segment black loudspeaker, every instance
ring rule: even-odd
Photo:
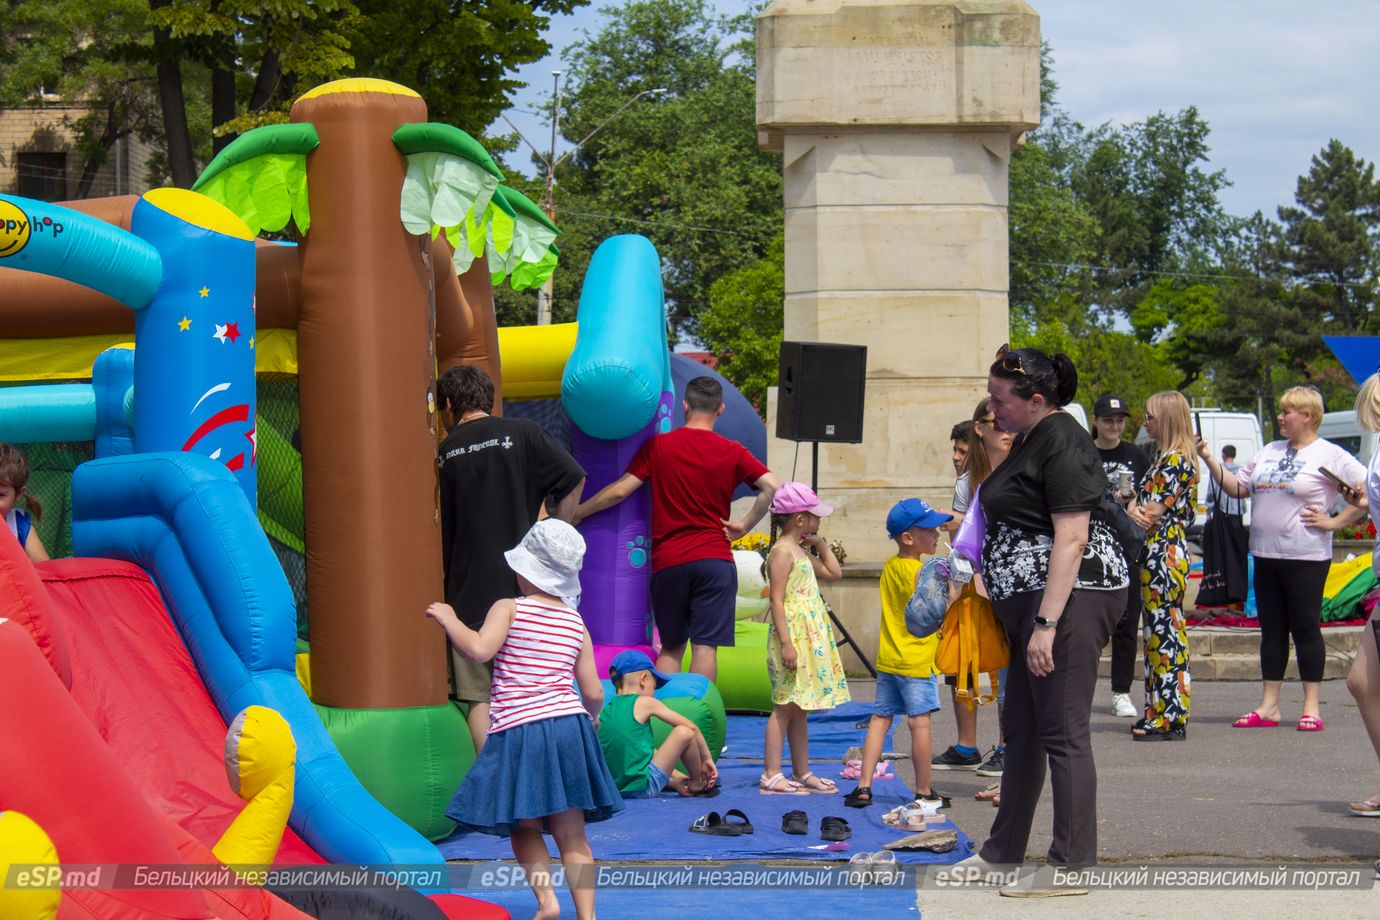
[[[781,345],[778,385],[778,411],[776,437],[786,440],[853,443],[862,442],[867,347],[848,345],[783,341]]]

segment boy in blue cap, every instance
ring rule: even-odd
[[[653,696],[654,692],[668,682],[667,676],[656,670],[650,658],[642,651],[628,650],[617,654],[610,664],[609,675],[616,693],[599,715],[598,735],[607,763],[623,798],[644,798],[657,796],[669,785],[682,795],[716,794],[717,770],[702,732],[691,720],[673,711]],[[670,734],[660,747],[655,747],[650,721],[655,716],[673,727]],[[689,772],[688,776],[674,769],[682,760]]]
[[[864,808],[874,801],[870,784],[887,735],[897,715],[906,715],[911,735],[912,760],[916,779],[916,802],[935,810],[947,804],[931,787],[931,714],[940,710],[939,683],[933,665],[938,643],[938,634],[922,639],[911,635],[905,624],[905,607],[914,592],[923,557],[935,553],[940,526],[952,520],[952,515],[941,513],[919,498],[907,498],[895,504],[887,516],[887,533],[896,543],[898,552],[885,563],[880,580],[881,617],[874,712],[870,720],[863,753],[858,787],[845,797],[846,806]]]

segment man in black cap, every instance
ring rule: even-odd
[[[1145,452],[1135,445],[1122,440],[1129,411],[1121,397],[1105,393],[1096,402],[1094,409],[1093,434],[1111,490],[1120,492],[1136,488],[1149,468],[1149,460]],[[1112,653],[1111,674],[1112,696],[1111,708],[1114,716],[1132,718],[1139,716],[1141,708],[1131,701],[1130,690],[1137,651],[1142,604],[1139,566],[1127,548],[1123,546],[1130,577],[1125,612],[1113,631],[1111,642]]]

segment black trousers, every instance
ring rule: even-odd
[[[1129,693],[1132,685],[1134,666],[1141,653],[1141,624],[1142,602],[1140,567],[1133,562],[1128,562],[1130,580],[1126,595],[1125,611],[1114,627],[1111,639],[1111,688],[1114,693]],[[1143,708],[1143,704],[1138,704],[1138,708]]]
[[[988,839],[979,852],[985,861],[1001,864],[1024,862],[1035,811],[1049,771],[1053,796],[1053,838],[1048,854],[1049,863],[1060,866],[1086,866],[1096,863],[1097,843],[1096,795],[1097,781],[1091,743],[1090,714],[1097,681],[1098,661],[1115,622],[1122,616],[1125,606],[1124,590],[1094,591],[1075,589],[1057,626],[1053,650],[1054,672],[1044,677],[1034,677],[1027,669],[1025,651],[1044,592],[1028,592],[992,604],[1012,646],[1004,718],[1006,746],[1000,805]]]
[[[1325,648],[1321,633],[1320,620],[1323,590],[1331,564],[1330,560],[1296,560],[1274,559],[1257,556],[1255,560],[1254,586],[1261,637],[1260,655],[1263,681],[1283,681],[1288,658],[1289,640],[1292,635],[1301,681],[1318,683],[1323,679],[1325,664]]]

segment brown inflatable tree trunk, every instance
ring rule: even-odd
[[[306,159],[312,226],[300,246],[299,385],[304,485],[313,701],[330,707],[375,709],[443,705],[447,697],[445,646],[424,608],[444,596],[435,462],[436,416],[432,399],[435,377],[434,300],[428,239],[407,233],[400,221],[399,199],[407,163],[391,139],[398,125],[427,121],[426,103],[416,94],[352,90],[348,81],[308,93],[293,106],[290,120],[314,124],[321,143]]]

